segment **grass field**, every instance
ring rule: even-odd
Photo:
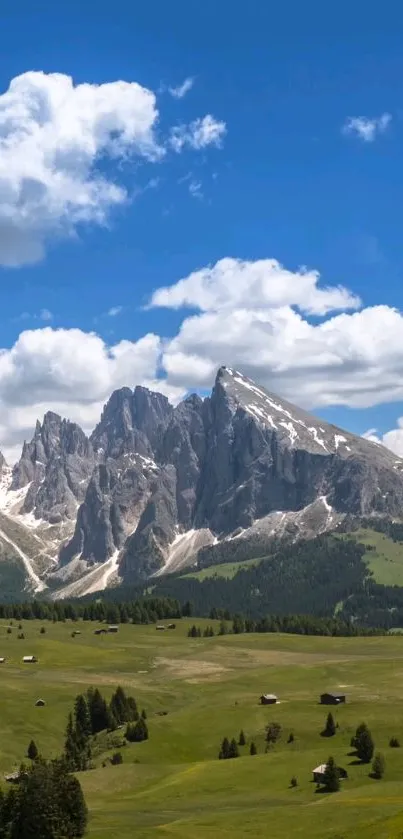
[[[376,582],[385,585],[394,585],[403,586],[403,545],[383,534],[370,529],[362,529],[353,534],[356,539],[364,544],[373,546],[374,550],[368,551],[364,557],[364,561],[366,562],[372,573]]]
[[[191,577],[201,581],[205,579],[212,578],[223,577],[227,579],[231,579],[241,570],[250,568],[257,565],[263,558],[258,559],[252,559],[239,562],[234,562],[224,563],[217,565],[210,566],[199,571],[190,572],[180,576],[187,577]]]
[[[182,620],[174,631],[157,633],[155,627],[121,626],[118,635],[94,636],[94,624],[76,624],[83,634],[71,639],[72,624],[46,624],[46,635],[40,635],[40,623],[24,622],[25,640],[17,640],[17,629],[7,636],[6,625],[0,626],[0,654],[8,658],[0,668],[2,685],[0,723],[0,770],[5,773],[18,765],[32,736],[46,758],[61,752],[67,715],[78,692],[96,684],[108,698],[120,682],[148,712],[149,741],[123,747],[124,764],[102,768],[102,756],[97,759],[97,768],[79,776],[90,808],[89,839],[117,839],[167,837],[186,839],[257,837],[309,837],[313,839],[396,839],[403,836],[403,638],[398,636],[350,639],[275,635],[244,635],[194,639],[186,637],[191,621]],[[368,778],[369,766],[354,765],[348,743],[359,722],[366,721],[386,759],[386,775],[380,782]],[[350,773],[339,794],[318,796],[311,780],[312,769],[331,755]],[[319,736],[328,710],[317,703],[320,692],[341,687],[348,695],[348,705],[333,710],[340,729],[330,741]],[[243,727],[248,741],[239,760],[217,761],[222,736],[235,737]],[[268,754],[264,754],[264,727],[271,719],[283,725],[283,738]],[[279,706],[259,706],[261,692],[275,692],[281,700]],[[35,654],[39,660],[36,665],[21,665],[22,655]],[[402,749],[391,749],[388,745],[391,736],[400,737]],[[251,738],[257,743],[258,756],[248,755]],[[299,779],[296,790],[288,785],[293,774]],[[34,707],[38,697],[46,700],[45,708]],[[288,733],[293,730],[296,742],[287,745]]]

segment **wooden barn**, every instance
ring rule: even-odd
[[[45,702],[43,699],[39,699],[35,702],[35,706],[37,707],[41,707],[45,706],[46,703]]]
[[[346,695],[342,693],[334,692],[323,693],[320,697],[320,704],[325,705],[337,705],[341,704],[346,703]]]
[[[28,655],[30,656],[24,656],[23,659],[23,663],[37,663],[38,660],[36,656],[32,655]]]
[[[260,703],[263,705],[268,705],[275,704],[279,701],[278,700],[277,696],[273,694],[264,694],[260,696]]]
[[[1,664],[5,663],[5,659],[6,661],[5,657],[0,657],[0,664]]]
[[[108,633],[117,633],[119,630],[119,626],[117,625],[111,625],[109,626],[108,627]]]

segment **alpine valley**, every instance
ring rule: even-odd
[[[37,425],[32,440],[24,444],[19,462],[12,468],[0,459],[0,595],[10,597],[35,593],[55,598],[78,597],[123,583],[135,584],[193,566],[200,567],[263,555],[281,541],[291,543],[345,527],[346,520],[375,518],[400,519],[403,508],[403,460],[381,445],[343,431],[274,396],[238,372],[223,366],[218,372],[212,394],[204,399],[192,394],[174,408],[164,396],[141,387],[119,389],[112,394],[92,435],[88,438],[79,426],[49,411]]]

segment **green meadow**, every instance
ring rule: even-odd
[[[0,654],[7,657],[1,666],[0,771],[5,774],[18,766],[32,737],[45,758],[58,755],[62,749],[67,716],[78,693],[95,684],[108,699],[119,683],[147,710],[150,740],[122,747],[123,765],[102,767],[107,753],[96,756],[96,768],[79,775],[90,811],[88,839],[172,837],[187,839],[254,837],[302,837],[336,839],[392,839],[403,836],[403,638],[398,636],[367,638],[331,638],[282,635],[231,635],[197,639],[187,638],[188,627],[194,622],[201,627],[212,621],[178,620],[176,630],[157,632],[154,626],[121,625],[118,635],[94,636],[95,624],[80,622],[73,626],[82,633],[72,639],[72,623],[46,624],[46,634],[41,635],[39,622],[23,622],[24,640],[18,640],[16,623],[10,636],[5,623],[0,626]],[[369,725],[377,748],[386,756],[386,774],[381,781],[370,779],[368,766],[356,764],[349,745],[352,734],[362,720]],[[317,794],[311,770],[332,754],[349,775],[338,794]],[[320,692],[335,689],[345,691],[349,702],[332,710],[339,727],[334,738],[320,737],[329,708],[318,705]],[[219,761],[217,757],[222,737],[237,737],[242,727],[247,741],[238,759]],[[265,754],[265,727],[271,720],[281,724],[283,733],[280,741]],[[281,704],[263,707],[258,702],[261,692],[276,692]],[[38,664],[22,664],[22,655],[37,655]],[[399,737],[402,748],[389,748],[390,737]],[[259,749],[256,757],[248,754],[252,738]],[[292,775],[298,778],[298,788],[289,787]],[[38,697],[46,701],[45,707],[34,707]],[[291,730],[296,740],[287,743]]]

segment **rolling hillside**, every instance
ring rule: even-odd
[[[395,735],[403,745],[403,650],[401,639],[393,636],[370,638],[320,638],[273,635],[227,636],[191,639],[186,634],[192,621],[181,620],[174,632],[156,633],[154,626],[121,625],[118,635],[94,636],[94,625],[84,622],[73,624],[82,634],[71,639],[72,624],[45,624],[46,634],[41,635],[39,622],[23,622],[25,641],[17,640],[17,626],[8,636],[6,624],[0,626],[0,651],[8,657],[1,671],[3,686],[0,726],[0,770],[6,772],[19,765],[32,736],[46,758],[61,752],[66,719],[77,694],[95,683],[108,698],[117,684],[122,684],[147,711],[150,736],[146,743],[132,744],[122,749],[123,765],[102,767],[106,754],[97,755],[96,768],[79,775],[90,810],[88,839],[131,839],[132,835],[147,839],[168,836],[184,839],[266,837],[269,823],[272,839],[311,837],[315,839],[398,839],[403,831],[403,749],[389,749],[389,739]],[[368,766],[354,764],[349,739],[363,719],[370,727],[377,747],[386,757],[386,773],[382,782],[370,779]],[[350,774],[337,795],[317,795],[312,780],[312,769],[332,755]],[[329,688],[347,692],[347,704],[333,711],[339,727],[331,740],[320,737],[328,709],[318,705],[318,695]],[[237,760],[218,761],[218,752],[223,736],[237,737],[242,727],[247,743]],[[265,754],[265,725],[274,720],[282,726],[281,740]],[[281,704],[271,707],[259,706],[259,695],[264,691],[276,692]],[[27,651],[38,656],[38,665],[24,669],[20,660]],[[256,743],[258,755],[249,756],[250,740]],[[47,701],[44,708],[34,707],[39,695]],[[298,778],[298,788],[290,789],[291,776]],[[286,743],[292,730],[295,742]]]

